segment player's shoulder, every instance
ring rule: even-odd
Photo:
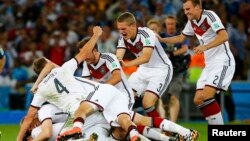
[[[116,55],[111,53],[101,53],[101,58],[105,60],[107,60],[111,62],[112,62],[116,59],[117,59]]]
[[[138,27],[138,34],[145,37],[146,38],[147,38],[153,35],[154,37],[155,35],[155,34],[152,30],[147,27]]]
[[[203,10],[202,15],[203,16],[205,16],[211,19],[216,18],[213,16],[217,15],[214,11],[210,10]]]

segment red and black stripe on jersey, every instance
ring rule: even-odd
[[[88,65],[89,71],[92,77],[94,77],[96,79],[100,79],[104,77],[110,70],[108,68],[104,62],[101,66],[96,69],[94,68],[90,65]]]
[[[124,39],[125,47],[126,45],[127,49],[129,49],[132,53],[137,54],[143,50],[143,44],[140,39],[135,45],[133,45],[129,43]]]
[[[206,18],[204,21],[203,19],[203,21],[199,26],[197,25],[192,21],[191,20],[191,24],[194,30],[194,32],[200,36],[201,36],[211,27],[208,23]]]
[[[140,37],[139,41],[136,42],[135,45],[133,45],[129,43],[124,39],[125,46],[133,53],[136,54],[140,53],[143,49],[143,44],[141,40],[141,39]],[[149,38],[150,37],[148,33],[146,31],[138,29],[138,34],[140,34],[145,38]]]

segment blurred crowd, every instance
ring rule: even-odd
[[[100,52],[108,52],[115,53],[119,34],[116,29],[115,21],[117,16],[122,12],[129,11],[133,13],[136,17],[140,26],[146,26],[147,21],[152,18],[162,21],[165,16],[170,15],[176,16],[178,20],[178,28],[181,30],[187,20],[182,10],[182,0],[0,0],[0,45],[3,49],[7,60],[3,71],[0,75],[0,86],[11,86],[16,93],[25,93],[23,86],[28,83],[34,81],[35,75],[31,68],[33,60],[38,57],[45,56],[55,63],[59,65],[73,56],[77,52],[76,43],[86,37],[92,35],[92,29],[94,25],[100,25],[104,31],[100,41],[98,43],[98,48]],[[203,8],[215,11],[220,17],[229,34],[230,38],[231,48],[234,54],[237,65],[236,69],[235,80],[250,80],[249,59],[250,61],[250,0],[203,0]]]

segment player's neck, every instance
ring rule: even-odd
[[[199,9],[197,12],[197,14],[195,18],[196,21],[199,21],[201,18],[201,14],[202,16],[203,9]]]
[[[137,35],[138,29],[136,28],[137,29],[133,31],[135,32],[133,32],[131,37],[130,40],[133,41],[135,40]]]
[[[96,66],[98,63],[100,59],[101,53],[98,52],[94,54],[95,56],[95,61],[94,65]]]

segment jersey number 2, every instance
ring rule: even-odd
[[[65,86],[57,79],[55,77],[54,81],[56,88],[58,92],[59,93],[61,93],[65,91],[68,95],[69,92]]]

